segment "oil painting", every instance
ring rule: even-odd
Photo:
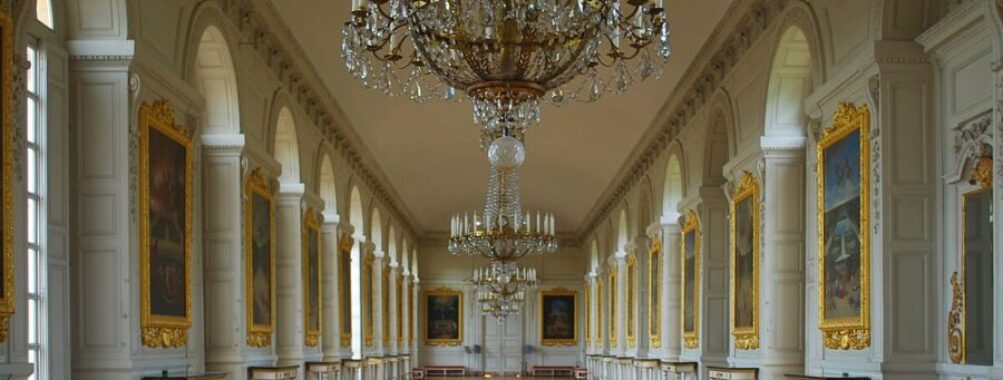
[[[662,262],[662,248],[661,237],[656,235],[653,239],[652,245],[649,251],[649,267],[648,288],[649,292],[648,307],[649,334],[652,348],[661,348],[661,298],[662,294],[661,290]]]
[[[191,146],[184,128],[174,123],[173,110],[167,100],[152,104],[142,104],[139,111],[140,125],[140,227],[142,336],[144,345],[152,348],[181,346],[187,344],[187,331],[191,324],[190,274],[191,188]]]
[[[740,183],[733,197],[731,215],[731,295],[731,333],[735,340],[735,348],[747,350],[759,348],[758,319],[759,267],[759,195],[757,179],[750,172],[744,172]]]
[[[629,255],[626,260],[627,261],[626,286],[626,316],[625,325],[627,343],[629,347],[636,347],[637,308],[638,303],[637,300],[637,258],[633,255]]]
[[[321,271],[320,236],[319,223],[313,210],[307,210],[304,221],[303,263],[304,289],[305,325],[306,331],[304,344],[308,347],[314,347],[318,345],[322,330],[321,325],[322,314],[321,307],[322,296],[321,291]]]
[[[609,332],[608,337],[609,347],[616,348],[618,344],[617,339],[617,326],[618,322],[617,307],[617,271],[615,267],[613,267],[608,270],[610,271],[608,280],[609,284],[609,289],[608,293],[609,301],[609,320],[608,324]]]
[[[274,330],[275,290],[274,282],[275,272],[274,210],[273,195],[263,179],[256,170],[250,174],[246,184],[245,223],[246,290],[248,321],[248,345],[254,347],[268,347],[271,343],[271,335]]]
[[[350,298],[351,290],[351,251],[354,244],[352,237],[349,234],[343,233],[339,241],[338,266],[340,321],[341,326],[340,343],[342,347],[349,347],[351,343],[352,333],[352,307]]]
[[[869,150],[868,140],[869,126],[869,112],[866,106],[856,107],[848,103],[841,103],[835,116],[833,126],[825,131],[817,146],[818,172],[819,280],[819,318],[825,346],[834,349],[862,349],[869,346],[869,249],[868,240]]]
[[[440,288],[425,293],[425,340],[427,346],[457,346],[462,343],[463,325],[463,316],[462,291]]]
[[[689,211],[682,232],[682,264],[681,293],[683,298],[682,303],[682,332],[685,348],[692,349],[699,347],[699,316],[700,252],[699,222],[695,212]]]
[[[577,346],[577,332],[578,328],[576,315],[577,307],[577,292],[561,288],[557,289],[542,291],[540,298],[540,327],[541,345],[546,346]]]

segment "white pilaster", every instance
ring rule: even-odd
[[[388,335],[390,339],[384,339],[388,346],[384,347],[385,356],[396,356],[398,352],[397,342],[398,332],[397,328],[399,315],[397,308],[397,301],[398,295],[397,288],[399,264],[393,260],[390,264],[389,278],[386,284],[390,285],[388,293],[389,299],[386,304],[390,308],[384,314],[384,318],[388,318],[390,322],[386,324],[389,331],[383,332]]]
[[[324,214],[324,221],[321,226],[322,286],[322,337],[321,344],[323,355],[323,360],[328,361],[340,360],[341,356],[340,347],[341,325],[340,300],[341,293],[339,288],[340,276],[339,265],[340,261],[339,252],[339,216],[327,210]]]
[[[276,350],[278,357],[278,365],[283,366],[298,365],[303,374],[305,329],[304,320],[304,303],[302,261],[303,214],[301,205],[304,199],[305,188],[303,184],[281,183],[276,199],[276,286],[277,307],[276,314]]]

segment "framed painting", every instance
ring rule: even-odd
[[[181,347],[187,344],[187,332],[191,325],[191,251],[192,159],[191,144],[184,127],[176,124],[171,104],[165,100],[151,104],[143,103],[139,109],[140,153],[139,169],[141,324],[143,345],[153,348]]]
[[[826,348],[845,350],[850,349],[859,350],[870,346],[869,241],[869,175],[870,171],[869,152],[869,111],[866,106],[856,107],[849,103],[840,103],[832,127],[823,131],[817,146],[817,215],[819,264],[818,309],[819,327],[823,334],[823,342]]]
[[[996,268],[994,264],[994,227],[993,218],[992,159],[988,157],[981,157],[975,167],[982,166],[988,169],[981,174],[981,180],[973,178],[971,184],[980,186],[963,193],[961,197],[960,256],[957,260],[957,270],[951,276],[952,296],[951,308],[948,315],[947,332],[948,356],[952,363],[982,366],[992,366],[994,354],[993,339],[998,319],[993,317],[993,311],[996,307],[993,292]]]
[[[305,313],[304,317],[305,335],[305,346],[314,347],[318,345],[322,331],[322,308],[321,267],[322,263],[320,231],[319,222],[313,209],[308,209],[304,217],[303,250],[304,305]]]
[[[629,347],[636,347],[637,306],[637,283],[638,279],[637,268],[637,258],[632,254],[626,258],[627,269],[626,272],[626,303],[625,307],[627,312],[625,324],[626,339]]]
[[[597,347],[601,347],[604,339],[605,325],[605,307],[604,296],[605,294],[604,283],[601,277],[597,279],[596,293],[597,311],[597,324],[595,346]]]
[[[751,173],[746,171],[742,176],[741,181],[733,197],[731,207],[731,274],[730,278],[731,292],[730,312],[731,332],[737,349],[751,350],[759,347],[759,225],[759,188],[757,180]]]
[[[343,233],[340,238],[338,248],[339,252],[338,257],[339,284],[338,288],[339,292],[341,333],[340,334],[340,343],[342,347],[348,347],[351,345],[352,333],[352,308],[350,296],[351,294],[351,253],[354,242],[353,238],[347,233]]]
[[[397,330],[396,338],[399,345],[403,343],[404,338],[403,329],[404,325],[403,323],[404,319],[403,298],[403,275],[399,275],[397,279],[396,294],[396,317],[397,322],[396,326]]]
[[[663,270],[662,264],[662,248],[661,237],[656,235],[653,240],[649,253],[649,269],[648,288],[649,292],[648,305],[649,336],[652,348],[661,348],[661,306],[662,286],[661,282]]]
[[[392,273],[388,258],[384,261],[384,265],[382,270],[381,293],[381,311],[382,316],[381,320],[382,336],[382,341],[384,346],[389,346],[390,340],[390,293],[390,277]]]
[[[408,332],[408,340],[409,344],[414,344],[414,336],[417,324],[416,325],[415,312],[416,304],[418,301],[414,297],[410,297],[408,304],[408,309],[409,316],[408,321],[409,325]],[[408,294],[412,295],[416,293],[413,292]]]
[[[246,309],[248,326],[247,344],[252,347],[266,347],[270,345],[275,323],[275,209],[272,191],[256,169],[248,177],[245,186],[245,284]]]
[[[591,296],[592,293],[591,288],[591,284],[587,284],[584,289],[583,293],[584,297],[585,313],[585,326],[586,330],[585,335],[585,343],[586,347],[591,346],[592,340],[592,336],[591,323],[592,325]]]
[[[615,348],[617,347],[617,325],[618,321],[617,314],[617,271],[615,267],[611,267],[608,280],[609,284],[609,334],[608,338],[610,347]]]
[[[577,291],[560,288],[540,292],[540,314],[539,321],[541,341],[542,346],[574,346],[578,344],[577,335],[578,328],[577,321]]]
[[[425,303],[424,314],[425,328],[425,345],[430,346],[459,346],[463,340],[463,296],[462,291],[442,288],[425,292]]]
[[[5,9],[0,9],[0,69],[0,85],[3,89],[0,103],[0,170],[4,179],[0,183],[0,278],[0,327],[0,342],[5,342],[8,336],[10,316],[14,314],[14,246],[13,242],[14,230],[13,208],[14,200],[13,194],[14,162],[15,158],[13,114],[13,71],[16,65],[13,56],[13,23]]]
[[[366,346],[373,346],[374,338],[374,331],[375,327],[374,322],[375,317],[373,311],[373,269],[375,257],[372,253],[368,253],[362,263],[361,277],[362,289],[362,310],[363,320],[362,324],[363,328],[363,339]]]
[[[685,348],[690,349],[695,349],[699,347],[700,293],[700,269],[701,265],[700,244],[700,225],[696,212],[690,211],[686,217],[682,232],[681,263],[682,268],[681,285],[681,294],[682,298],[681,313],[682,334]]]

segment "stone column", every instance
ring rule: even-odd
[[[681,333],[680,329],[681,303],[680,285],[681,277],[681,230],[677,219],[671,220],[663,219],[660,224],[661,236],[663,245],[662,278],[663,289],[661,297],[663,307],[662,312],[662,343],[663,353],[662,358],[669,361],[679,361],[681,350]]]
[[[339,226],[340,220],[338,215],[332,210],[325,210],[324,215],[324,220],[321,226],[322,256],[322,292],[323,298],[322,339],[323,361],[335,361],[341,358],[340,350],[341,346],[341,310],[340,273],[339,269],[340,261],[339,242],[340,244]]]
[[[608,263],[610,270],[616,272],[615,282],[610,290],[610,294],[615,294],[615,306],[611,313],[610,318],[611,327],[615,328],[615,335],[610,335],[610,355],[614,356],[618,358],[625,357],[627,345],[626,334],[626,278],[626,251],[619,251],[610,257]],[[629,380],[625,378],[625,369],[622,361],[618,359],[613,362],[614,374],[614,380]]]
[[[275,200],[276,204],[276,308],[276,352],[278,356],[278,366],[300,366],[300,375],[304,374],[303,370],[304,354],[304,303],[302,261],[303,212],[301,204],[304,202],[305,186],[300,183],[281,183]]]
[[[370,279],[372,282],[372,293],[369,298],[372,312],[372,334],[373,338],[371,350],[369,356],[376,358],[382,357],[385,353],[383,343],[383,318],[389,317],[384,313],[382,300],[383,276],[383,263],[385,259],[385,254],[379,247],[375,247],[373,259],[373,263],[370,274]],[[369,369],[375,377],[371,378],[385,380],[385,364],[380,360],[370,360],[371,365]]]
[[[760,261],[759,302],[760,336],[759,357],[754,366],[760,368],[759,379],[782,379],[784,374],[804,370],[804,318],[803,295],[798,297],[805,288],[804,255],[805,234],[802,209],[788,205],[804,204],[804,138],[785,140],[763,138],[762,143],[765,171],[762,180],[760,194]]]
[[[635,301],[636,309],[635,330],[636,344],[634,356],[638,358],[646,358],[650,356],[651,344],[649,322],[650,311],[649,310],[649,290],[650,267],[649,256],[651,245],[651,240],[646,234],[637,236],[633,239],[632,247],[636,260],[636,282]]]
[[[398,314],[402,320],[402,331],[400,332],[399,351],[401,355],[409,355],[411,351],[408,339],[411,329],[411,317],[410,312],[413,299],[410,294],[411,290],[411,275],[408,267],[405,265],[403,269],[404,271],[402,279],[403,282],[401,295],[403,296],[401,304],[402,310],[399,310]],[[409,367],[406,371],[410,371]]]
[[[421,314],[421,308],[424,307],[424,300],[421,296],[420,289],[420,281],[416,269],[411,272],[413,277],[412,281],[411,298],[414,302],[414,317],[410,326],[412,334],[409,338],[409,344],[411,347],[411,355],[412,367],[418,367],[422,366],[420,354],[418,350],[419,342],[424,339],[423,335],[423,329],[419,328],[420,323],[428,323],[419,317]],[[415,262],[412,262],[413,267],[416,268]]]
[[[398,334],[397,327],[397,320],[400,316],[397,309],[397,300],[398,296],[397,288],[399,265],[393,258],[390,263],[389,278],[386,283],[389,287],[388,295],[390,299],[385,303],[390,309],[383,312],[384,317],[389,319],[389,323],[385,324],[389,329],[383,333],[390,337],[384,341],[389,343],[384,349],[385,356],[395,356],[398,354],[397,339]]]

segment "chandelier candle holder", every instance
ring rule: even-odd
[[[457,99],[457,90],[463,91],[472,102],[475,122],[486,129],[502,125],[522,130],[539,121],[541,101],[558,107],[570,101],[592,102],[606,93],[624,93],[633,83],[660,77],[671,54],[670,37],[662,0],[352,0],[352,14],[343,29],[342,54],[349,72],[365,86],[392,96],[407,96],[419,102],[434,98]]]
[[[475,269],[473,274],[472,283],[477,290],[477,299],[484,313],[501,319],[520,310],[520,306],[525,300],[526,291],[537,286],[536,269],[528,268],[518,268],[515,263],[494,261],[488,268]]]
[[[452,217],[450,223],[450,238],[447,246],[450,253],[457,255],[480,255],[496,261],[514,261],[528,254],[543,254],[555,252],[558,245],[556,235],[555,219],[553,214],[537,212],[533,213],[524,211],[521,207],[518,172],[525,159],[525,148],[521,140],[508,135],[509,128],[503,128],[504,134],[494,140],[486,149],[489,160],[488,188],[483,215],[477,212],[457,214]]]

